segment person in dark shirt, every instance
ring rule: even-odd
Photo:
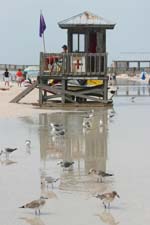
[[[5,83],[6,84],[4,85],[9,87],[10,74],[7,68],[6,68],[4,73],[3,74],[4,79]]]

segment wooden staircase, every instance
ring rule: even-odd
[[[28,87],[20,93],[14,98],[9,102],[11,103],[17,103],[24,97],[28,94],[35,88],[38,86],[38,81],[36,81]]]

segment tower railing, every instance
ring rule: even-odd
[[[89,76],[93,77],[91,76],[103,77],[106,75],[107,71],[107,53],[57,53],[41,53],[40,58],[40,75],[43,76],[47,76],[45,75],[52,76],[70,76],[74,77],[79,76],[85,76],[83,77]]]

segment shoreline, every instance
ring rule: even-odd
[[[0,114],[0,120],[1,118],[20,117],[33,116],[34,114],[47,113],[51,113],[55,111],[56,113],[56,111],[60,112],[68,110],[68,107],[67,109],[63,109],[58,107],[53,107],[49,108],[45,107],[41,108],[38,106],[39,90],[36,88],[32,91],[26,96],[22,99],[21,99],[19,103],[10,103],[10,101],[25,89],[27,88],[22,86],[20,87],[19,88],[16,82],[10,82],[10,88],[7,90],[5,90],[5,88],[4,81],[0,81],[0,103],[1,107]],[[128,77],[128,75],[126,74],[121,74],[116,77],[123,80],[139,81],[139,84],[146,83],[148,84],[148,82],[149,76],[148,78],[147,76],[145,81],[140,80],[140,82],[138,77]],[[74,110],[74,108],[71,109]]]

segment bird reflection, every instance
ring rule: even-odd
[[[19,218],[25,221],[27,223],[31,225],[45,225],[45,224],[41,219],[40,217],[29,217],[31,218],[27,217],[21,217],[23,218]]]
[[[110,211],[105,211],[107,210],[104,211],[101,213],[97,215],[103,223],[110,225],[116,225],[120,223],[121,222],[116,221],[112,214],[111,215]]]

